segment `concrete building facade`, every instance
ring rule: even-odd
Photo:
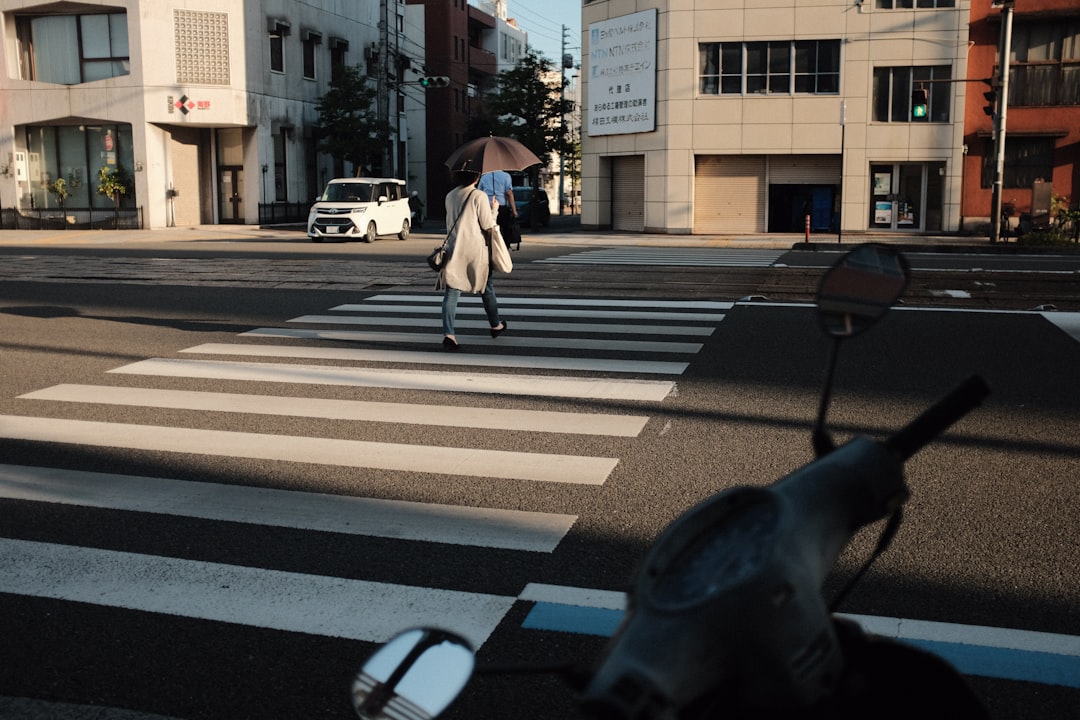
[[[102,168],[125,179],[129,188],[121,204],[141,208],[145,227],[223,223],[257,223],[260,203],[310,203],[327,179],[353,168],[339,168],[317,151],[315,101],[325,93],[336,67],[359,64],[380,87],[383,113],[395,132],[382,171],[406,169],[403,103],[392,95],[400,68],[392,59],[404,51],[404,0],[345,3],[334,0],[88,0],[58,3],[45,0],[0,0],[0,206],[24,210],[56,207],[59,197],[48,189],[63,177],[68,193],[66,208],[110,208],[113,201],[95,192]]]
[[[803,232],[807,215],[813,232],[873,231],[956,232],[961,226],[965,82],[968,72],[969,0],[613,0],[587,0],[583,7],[582,227],[677,234],[714,233]],[[917,89],[926,91],[926,105],[914,109]]]

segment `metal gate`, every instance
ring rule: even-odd
[[[643,232],[645,227],[644,218],[644,164],[644,156],[612,157],[611,167],[612,179],[612,230],[634,232]]]
[[[765,156],[740,155],[736,156],[696,156],[695,162],[694,218],[693,233],[698,234],[725,234],[764,231],[764,222],[766,189],[765,180]]]

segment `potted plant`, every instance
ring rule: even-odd
[[[46,185],[46,190],[55,197],[62,214],[64,210],[66,201],[70,194],[65,178],[61,176],[54,181]]]
[[[126,178],[121,167],[112,168],[105,164],[99,169],[97,193],[113,199],[116,216],[116,227],[119,228],[119,209],[121,197],[127,194],[129,188]]]

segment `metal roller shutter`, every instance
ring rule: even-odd
[[[769,156],[768,179],[769,184],[807,185],[839,185],[841,181],[841,161],[839,155],[800,155],[796,156]]]
[[[619,231],[644,232],[644,156],[612,157],[612,228]]]
[[[694,219],[693,232],[697,234],[726,234],[764,231],[766,199],[765,174],[765,156],[697,156],[695,164]]]

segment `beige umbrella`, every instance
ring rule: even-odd
[[[512,138],[499,136],[487,136],[468,141],[452,153],[444,164],[452,171],[473,171],[481,174],[499,170],[512,170],[519,171],[541,163],[540,159],[520,142]]]

